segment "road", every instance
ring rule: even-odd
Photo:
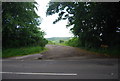
[[[36,58],[35,56],[39,57],[38,56],[38,54],[34,55],[21,57],[17,57],[5,59],[2,60],[2,72],[0,72],[2,74],[2,78],[5,79],[118,79],[118,60],[114,58],[101,58],[95,57],[95,55],[88,54],[88,55],[84,52],[85,56],[81,50],[79,50],[82,54],[81,54],[77,51],[76,54],[74,49],[73,55],[75,53],[75,56],[68,55],[68,57],[63,57],[62,50],[63,49],[64,50],[64,54],[70,53],[71,52],[67,49],[70,49],[72,52],[72,48],[74,47],[68,47],[68,48],[63,46],[54,46],[54,45],[50,47],[52,49],[50,49],[46,52],[42,53],[41,55],[43,56],[42,59],[34,59]],[[55,47],[59,47],[59,51],[58,53],[57,51]],[[52,54],[53,50],[55,50],[56,52],[57,53]],[[54,54],[58,54],[56,55],[54,57]],[[45,55],[44,57],[43,55],[44,53]],[[49,44],[48,48],[50,46]],[[61,47],[62,49],[60,49]],[[91,55],[91,59],[90,57]],[[60,51],[61,50],[61,53]],[[78,55],[77,53],[78,52]],[[52,55],[49,55],[50,54]]]

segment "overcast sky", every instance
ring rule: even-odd
[[[39,4],[37,13],[42,19],[42,24],[41,22],[40,27],[44,32],[45,30],[46,36],[45,34],[45,38],[56,37],[70,37],[74,35],[69,31],[69,28],[66,28],[67,21],[65,20],[60,21],[55,24],[53,24],[53,21],[59,16],[56,14],[51,16],[47,16],[46,18],[46,9],[47,9],[46,5],[48,4],[49,0],[36,0],[38,4]]]

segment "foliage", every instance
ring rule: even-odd
[[[75,37],[73,37],[73,38],[67,41],[66,43],[68,46],[79,47],[80,46],[78,42],[79,42],[79,38]]]
[[[3,2],[2,5],[2,27],[3,43],[3,48],[20,47],[28,46],[32,46],[41,45],[39,46],[44,47],[46,43],[47,45],[47,40],[43,37],[45,32],[41,31],[41,29],[37,27],[40,23],[40,17],[36,14],[35,9],[37,10],[37,6],[36,8],[37,3],[35,2]]]
[[[119,48],[120,44],[120,18],[119,14],[120,14],[119,10],[120,8],[120,4],[118,3],[104,3],[98,2],[100,3],[92,2],[94,3],[84,2],[83,3],[77,2],[70,2],[72,3],[66,2],[50,2],[49,4],[49,8],[47,10],[47,15],[51,15],[57,13],[58,13],[58,18],[52,23],[55,23],[61,20],[68,20],[67,28],[68,27],[73,25],[73,28],[72,26],[71,30],[76,37],[78,37],[78,45],[80,45],[84,47],[91,48],[99,48],[101,44],[104,44],[109,46],[109,48],[115,48],[115,47]],[[77,41],[74,39],[73,39],[73,40]],[[71,41],[72,43],[72,40]]]
[[[64,40],[59,40],[59,43],[64,43]]]
[[[49,38],[45,38],[49,41],[52,41],[54,43],[59,43],[60,40],[67,41],[71,38],[69,37],[53,37]]]
[[[56,43],[52,41],[48,41],[48,44],[54,44]]]
[[[47,49],[39,46],[30,46],[32,47],[28,47],[14,48],[9,48],[2,51],[3,53],[2,57],[5,58],[6,57],[19,56],[28,55],[29,54],[40,53],[46,50]]]

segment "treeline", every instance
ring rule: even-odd
[[[69,41],[69,45],[71,41],[72,45],[77,46],[89,48],[100,48],[102,44],[108,46],[108,48],[115,48],[119,49],[120,47],[120,14],[119,10],[120,8],[120,4],[118,3],[100,2],[80,2],[55,2],[50,2],[49,5],[49,9],[48,7],[46,15],[52,15],[56,13],[58,13],[58,15],[59,17],[53,22],[54,24],[59,21],[62,20],[68,20],[68,24],[66,25],[67,27],[72,26],[71,30],[75,37]]]
[[[44,47],[46,43],[47,45],[47,41],[44,37],[44,35],[45,33],[39,28],[36,26],[40,25],[40,17],[36,14],[35,9],[37,10],[37,6],[36,8],[37,3],[35,2],[3,2],[2,5],[2,39],[3,43],[2,47],[5,48],[14,48],[19,47],[34,46],[38,46],[38,45],[42,47]]]

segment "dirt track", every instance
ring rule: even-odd
[[[79,48],[67,46],[53,45],[46,45],[46,46],[49,50],[45,52],[42,53],[43,56],[41,56],[43,57],[38,59],[67,59],[74,60],[72,59],[76,60],[75,59],[79,60],[77,59],[88,58],[100,58],[101,56],[102,55],[91,52],[86,51]],[[103,56],[102,57],[103,59]]]

